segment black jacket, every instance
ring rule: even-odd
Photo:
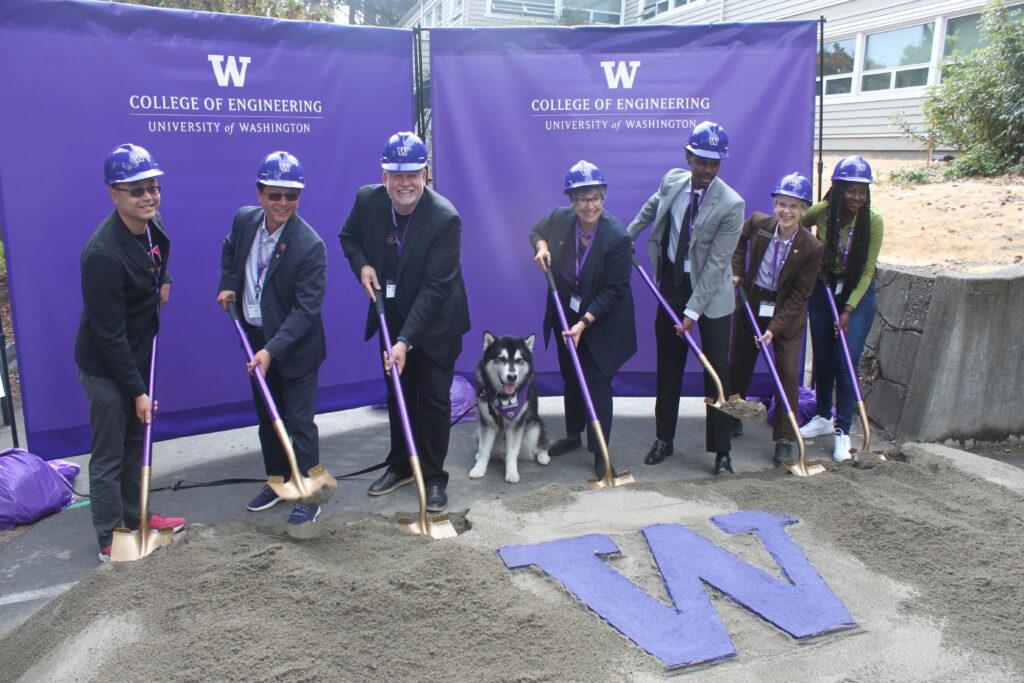
[[[601,371],[607,375],[613,375],[637,350],[634,310],[630,283],[631,275],[631,242],[622,223],[605,210],[600,217],[589,256],[581,274],[582,303],[579,314],[590,312],[597,320],[584,331],[580,339],[589,349]],[[558,269],[568,250],[574,249],[576,214],[571,208],[561,206],[531,229],[530,238],[532,246],[542,239],[548,243],[553,269]],[[553,330],[561,326],[549,293],[543,327],[546,346]]]
[[[150,258],[115,210],[100,225],[87,242],[81,257],[81,280],[84,305],[75,345],[75,360],[81,371],[90,375],[114,380],[125,394],[133,398],[149,392],[147,384],[152,340],[159,327],[159,294],[156,282],[170,282],[167,269],[171,242],[163,230],[159,213],[148,223],[154,246],[159,248],[162,263],[158,271]]]
[[[265,276],[260,302],[266,350],[271,354],[275,369],[286,378],[298,378],[317,370],[327,356],[321,313],[326,281],[326,248],[318,234],[297,214],[293,214],[284,226]],[[245,284],[245,265],[257,232],[264,219],[262,207],[248,206],[239,210],[234,217],[231,231],[223,242],[219,291],[234,290],[238,306],[242,306]]]
[[[448,200],[426,187],[406,229],[405,243],[398,263],[396,305],[403,321],[400,330],[390,330],[393,340],[403,336],[414,347],[419,347],[435,362],[444,367],[452,368],[462,348],[462,337],[470,328],[469,310],[460,263],[461,223],[458,213]],[[384,185],[366,185],[358,191],[354,205],[339,235],[341,246],[357,278],[363,266],[369,264],[374,268],[383,284],[387,232],[392,228],[391,203]],[[364,336],[368,340],[377,330],[379,324],[374,306],[370,303]]]

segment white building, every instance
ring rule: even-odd
[[[939,82],[941,61],[953,48],[969,50],[979,45],[978,20],[987,0],[946,0],[927,2],[920,0],[418,0],[400,22],[401,27],[490,27],[494,26],[592,23],[620,25],[651,24],[706,24],[826,18],[824,85],[824,151],[901,155],[921,150],[892,124],[891,115],[901,112],[915,128],[922,122],[921,106],[927,87]],[[1019,0],[1005,1],[1019,12],[1024,6]]]

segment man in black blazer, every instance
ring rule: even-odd
[[[225,311],[231,301],[239,304],[244,329],[255,352],[253,360],[246,365],[250,373],[259,365],[292,440],[300,472],[304,476],[319,463],[318,431],[314,421],[319,367],[327,356],[321,314],[326,278],[326,247],[317,233],[296,213],[304,180],[302,168],[295,156],[281,150],[265,157],[257,173],[257,206],[242,207],[235,215],[231,231],[223,242],[218,302]],[[287,481],[292,474],[254,378],[251,383],[259,422],[259,436],[267,475],[280,475]],[[320,512],[320,506],[295,504],[288,523],[299,524],[315,521]],[[252,511],[268,509],[281,500],[266,484],[246,508]]]
[[[601,171],[590,162],[580,161],[566,175],[565,190],[573,206],[557,208],[530,231],[530,239],[535,251],[535,260],[543,271],[553,267],[554,277],[570,329],[562,333],[556,344],[564,387],[566,437],[555,442],[548,451],[551,456],[559,456],[582,446],[583,427],[588,428],[588,448],[594,454],[597,477],[604,476],[604,463],[596,437],[592,431],[575,369],[564,342],[570,339],[577,347],[583,372],[606,440],[610,437],[613,401],[612,380],[615,373],[637,350],[633,302],[630,285],[631,269],[631,242],[621,222],[603,209],[607,186]],[[553,329],[562,332],[554,304],[549,295],[543,326],[546,345]]]
[[[111,151],[104,164],[105,179],[115,210],[96,228],[81,255],[81,279],[84,304],[75,345],[75,359],[88,400],[92,441],[89,468],[92,519],[100,547],[99,560],[108,561],[115,527],[139,527],[141,452],[145,424],[150,422],[157,409],[147,386],[153,340],[159,327],[159,308],[168,301],[171,281],[167,271],[170,243],[158,211],[161,199],[157,177],[164,174],[147,150],[134,144],[123,144]],[[151,529],[182,529],[186,520],[153,514],[148,522]]]
[[[422,139],[410,132],[398,132],[389,139],[382,156],[382,183],[360,187],[353,207],[339,235],[342,249],[370,301],[365,333],[367,341],[380,327],[372,301],[376,290],[385,296],[385,318],[394,342],[392,349],[383,349],[386,371],[397,366],[411,419],[427,491],[427,509],[436,512],[446,509],[448,474],[443,470],[450,434],[450,390],[456,360],[462,349],[462,335],[470,329],[469,311],[460,263],[461,219],[449,201],[426,186],[428,158]],[[387,382],[391,442],[387,471],[368,488],[369,496],[385,495],[412,481],[408,452],[391,382]]]

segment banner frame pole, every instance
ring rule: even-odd
[[[425,140],[425,115],[423,103],[423,58],[422,35],[422,28],[418,25],[413,29],[414,35],[414,80],[416,91],[415,105],[416,107],[416,132],[421,138]]]
[[[824,30],[826,19],[824,15],[820,15],[819,20],[818,72],[821,84],[817,97],[818,129],[818,140],[817,149],[818,153],[817,174],[817,200],[821,201],[823,191],[822,187],[824,163],[823,162],[823,131],[824,83],[823,67],[824,63]]]

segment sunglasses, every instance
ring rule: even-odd
[[[277,202],[284,198],[290,202],[296,201],[299,197],[301,193],[292,191],[294,192],[263,192],[264,196],[271,202]]]
[[[153,186],[147,187],[122,188],[114,187],[115,190],[128,193],[133,198],[140,198],[147,194],[149,194],[155,197],[160,195],[162,188],[158,184]]]

